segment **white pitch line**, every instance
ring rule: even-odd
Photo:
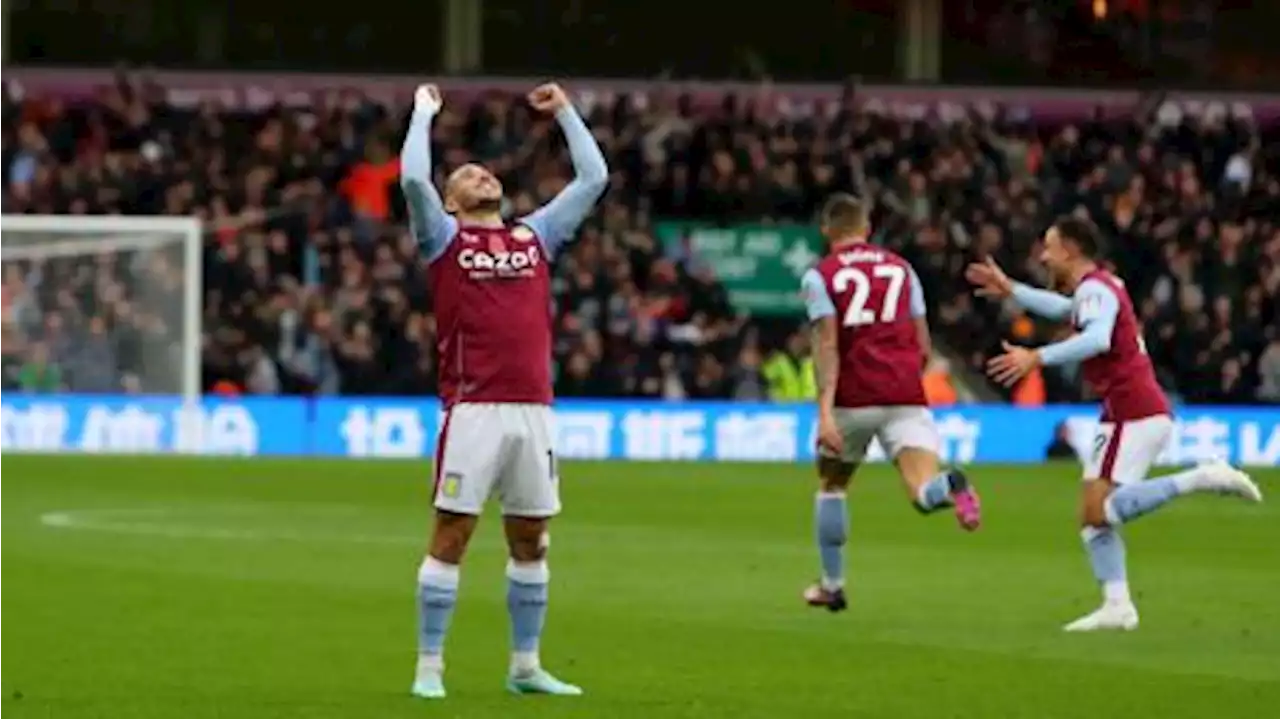
[[[269,529],[262,530],[201,525],[172,520],[181,517],[182,511],[170,508],[138,509],[66,510],[47,512],[40,516],[40,522],[43,526],[58,530],[85,531],[144,536],[155,536],[173,539],[207,539],[229,541],[267,542],[274,541],[305,542],[331,542],[384,545],[416,544],[426,541],[424,537],[404,535],[356,533],[352,534],[286,531]],[[167,519],[171,521],[147,521]]]

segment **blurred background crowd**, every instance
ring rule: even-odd
[[[1043,281],[1035,260],[1041,231],[1059,213],[1088,214],[1111,240],[1110,260],[1130,285],[1162,383],[1190,402],[1280,401],[1280,137],[1231,114],[1170,118],[1151,107],[1131,117],[1056,125],[1001,111],[912,121],[864,106],[852,85],[839,103],[783,113],[765,90],[707,105],[676,93],[589,99],[582,107],[610,163],[611,187],[575,243],[556,261],[556,389],[559,395],[800,400],[813,391],[801,316],[747,312],[734,305],[714,269],[689,242],[661,242],[654,228],[660,220],[808,225],[828,192],[851,189],[875,200],[875,241],[906,255],[922,277],[940,352],[929,368],[931,396],[939,403],[996,396],[980,369],[1002,339],[1041,344],[1069,331],[971,296],[961,277],[964,263],[991,255],[1021,280]],[[168,104],[163,87],[125,80],[82,103],[4,93],[4,213],[193,215],[205,222],[202,357],[204,390],[228,393],[416,394],[434,392],[433,322],[420,258],[406,229],[396,156],[405,128],[405,107],[379,104],[355,92],[335,92],[310,107],[242,112],[207,104],[190,110]],[[4,387],[31,390],[173,390],[174,344],[181,339],[181,255],[163,251],[4,261]],[[449,101],[434,126],[433,147],[439,177],[464,161],[481,161],[500,175],[509,190],[511,215],[526,213],[555,194],[572,175],[559,131],[512,96],[494,93]],[[1012,400],[1029,404],[1083,399],[1078,367],[1037,374],[1013,392]]]

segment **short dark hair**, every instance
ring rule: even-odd
[[[821,225],[828,233],[838,235],[858,233],[864,233],[868,230],[870,222],[870,208],[863,200],[849,193],[836,193],[829,197],[824,204],[821,211],[820,220]]]
[[[1097,260],[1104,254],[1104,248],[1100,233],[1096,226],[1089,220],[1074,216],[1064,216],[1056,220],[1053,226],[1057,231],[1060,237],[1076,246],[1082,254],[1091,259]]]

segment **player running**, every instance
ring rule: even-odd
[[[506,687],[514,693],[579,695],[580,688],[560,681],[541,667],[538,651],[548,600],[547,524],[560,510],[557,467],[551,439],[551,320],[550,263],[557,250],[568,241],[608,185],[606,163],[591,134],[559,86],[548,83],[527,95],[533,109],[554,115],[566,137],[576,177],[546,206],[508,226],[500,215],[504,187],[492,173],[478,164],[463,164],[446,179],[443,200],[431,183],[430,126],[443,101],[434,84],[417,88],[409,130],[402,149],[402,183],[414,233],[429,263],[428,280],[436,317],[440,394],[445,410],[435,463],[435,523],[428,553],[418,569],[419,654],[412,694],[426,698],[445,697],[443,646],[459,587],[459,565],[487,498],[496,493],[501,501],[510,559],[505,570],[513,646]]]
[[[867,207],[856,197],[840,193],[828,199],[821,213],[821,229],[832,251],[802,277],[802,288],[814,337],[815,371],[819,392],[819,491],[816,498],[815,523],[822,573],[821,580],[803,593],[808,604],[835,612],[845,609],[843,549],[848,535],[847,487],[873,438],[877,438],[895,464],[915,507],[925,514],[953,505],[961,527],[974,531],[980,523],[979,499],[963,473],[955,469],[939,472],[939,437],[927,404],[920,374],[931,351],[924,296],[920,281],[908,263],[893,252],[868,244],[869,220]]]
[[[1038,366],[1081,362],[1085,379],[1102,401],[1102,413],[1091,456],[1085,459],[1080,532],[1095,576],[1103,590],[1103,605],[1097,610],[1063,627],[1070,632],[1137,628],[1139,619],[1126,578],[1125,547],[1118,527],[1158,508],[1178,496],[1194,492],[1233,494],[1257,503],[1262,494],[1248,476],[1220,461],[1142,482],[1167,440],[1173,427],[1170,406],[1155,377],[1131,300],[1121,280],[1097,265],[1101,245],[1096,229],[1087,221],[1069,217],[1059,220],[1045,234],[1041,256],[1056,286],[1072,291],[1072,298],[1011,281],[993,261],[968,266],[966,276],[982,297],[1011,298],[1029,311],[1054,320],[1070,319],[1078,333],[1063,341],[1032,350],[1004,343],[1005,353],[988,361],[990,376],[1009,387]]]

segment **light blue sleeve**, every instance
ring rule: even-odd
[[[1056,365],[1079,362],[1106,352],[1111,348],[1112,337],[1119,311],[1119,301],[1114,291],[1102,282],[1095,280],[1087,280],[1078,287],[1073,299],[1076,321],[1081,328],[1079,332],[1066,340],[1045,346],[1039,350],[1044,365]]]
[[[570,239],[588,215],[608,184],[608,169],[603,155],[581,116],[569,105],[557,112],[556,118],[564,133],[575,173],[574,179],[555,197],[541,208],[517,221],[533,231],[549,254],[554,256],[561,246]]]
[[[910,289],[910,312],[912,318],[921,318],[927,316],[927,307],[922,285],[920,279],[913,268],[909,268],[911,286]]]
[[[801,282],[802,294],[806,307],[808,317],[811,321],[836,315],[836,309],[827,289],[823,279],[816,269],[810,269],[803,274]]]
[[[443,254],[457,231],[457,221],[445,211],[441,198],[432,182],[430,149],[431,113],[415,109],[401,151],[401,186],[405,196],[410,220],[410,226],[421,251],[429,261],[433,261]]]
[[[1013,283],[1013,298],[1020,306],[1029,311],[1046,318],[1058,320],[1066,318],[1071,314],[1073,305],[1072,299],[1051,291],[1036,288],[1020,283]]]

